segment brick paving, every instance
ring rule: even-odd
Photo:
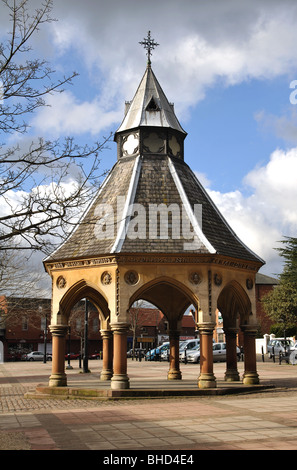
[[[183,452],[194,453],[198,450],[297,450],[297,366],[269,362],[257,363],[261,382],[275,385],[276,389],[247,394],[185,398],[150,399],[107,401],[81,399],[72,400],[52,399],[29,399],[24,397],[25,393],[35,388],[37,384],[46,383],[51,372],[51,363],[10,363],[0,364],[0,450],[97,450],[102,457],[111,453],[130,451],[132,456],[135,451]],[[140,377],[146,387],[152,380],[156,385],[159,379],[166,377],[169,365],[165,363],[152,363],[129,361],[128,371],[132,386],[134,378]],[[83,374],[78,368],[78,364],[73,361],[73,370],[67,371],[68,382],[90,384],[98,383],[101,361],[90,362],[91,374]],[[199,370],[194,364],[182,365],[183,380],[188,380],[198,376]],[[218,380],[223,379],[225,364],[215,364],[214,371]]]

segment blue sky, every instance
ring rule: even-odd
[[[141,0],[62,0],[54,2],[53,15],[58,21],[45,26],[33,42],[35,53],[48,59],[61,75],[77,70],[80,75],[62,95],[54,95],[48,100],[51,107],[40,110],[31,119],[30,136],[61,137],[69,134],[82,142],[93,142],[116,130],[123,116],[125,100],[131,100],[146,68],[145,52],[139,44],[151,29],[152,37],[161,45],[152,54],[152,67],[169,101],[174,102],[177,116],[187,133],[185,160],[196,173],[223,214],[242,240],[267,262],[262,272],[272,276],[282,270],[281,260],[274,249],[284,236],[297,236],[297,129],[296,106],[290,102],[290,83],[297,78],[297,3],[293,0],[247,0],[182,0],[145,1]],[[102,169],[110,169],[116,161],[116,145],[111,143],[110,148],[102,154]],[[2,30],[7,23],[0,5],[0,25]],[[32,0],[32,6],[40,6],[41,1]]]

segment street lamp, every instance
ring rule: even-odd
[[[68,329],[68,335],[69,333],[68,340],[68,366],[67,364],[66,369],[73,369],[73,368],[70,364],[70,346],[71,346],[70,342],[71,328],[69,324]]]
[[[85,298],[85,311],[84,330],[84,348],[83,367],[83,372],[85,373],[89,372],[88,365],[88,300],[89,299]]]
[[[47,315],[45,312],[45,318],[44,331],[43,329],[44,335],[44,352],[43,363],[46,363],[47,361]],[[42,306],[39,306],[38,309],[40,313],[42,312],[43,308]]]

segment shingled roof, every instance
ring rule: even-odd
[[[181,126],[174,112],[174,105],[169,102],[160,85],[151,67],[147,67],[137,90],[132,101],[130,102],[126,102],[126,113],[123,121],[117,131],[119,133],[124,131],[141,127],[159,127],[175,129],[186,135],[186,133]]]
[[[62,260],[107,255],[114,253],[175,253],[218,254],[264,264],[263,260],[242,243],[223,217],[193,172],[182,158],[173,157],[169,152],[144,153],[140,148],[133,156],[122,156],[113,167],[94,200],[68,239],[44,261]],[[125,117],[116,134],[128,132],[131,126],[134,130],[146,127],[168,129],[184,138],[186,134],[179,124],[174,112],[150,67],[148,67],[134,98],[126,111]],[[152,224],[151,209],[156,208],[170,209],[168,234],[167,238],[160,228],[152,234]],[[192,239],[185,233],[184,226],[190,226]],[[153,100],[156,106],[149,107]],[[202,212],[197,215],[197,206]]]

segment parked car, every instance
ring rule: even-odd
[[[219,361],[225,361],[226,359],[226,343],[215,343],[213,346],[213,358],[214,362]],[[241,351],[239,347],[236,347],[237,360],[239,361],[241,357]]]
[[[270,358],[271,358],[273,354],[273,347],[274,349],[274,353],[275,355],[280,353],[288,352],[292,349],[295,349],[295,345],[293,341],[289,339],[281,338],[274,338],[268,342],[267,349]]]
[[[80,355],[79,353],[70,353],[65,355],[65,359],[77,359],[81,356]]]
[[[187,361],[188,363],[188,358],[192,355],[197,353],[198,350],[200,350],[200,343],[198,343],[192,349],[188,349],[184,348],[181,352],[180,350],[180,357],[179,355],[180,362],[186,363]]]
[[[226,343],[214,343],[213,346],[213,360],[214,362],[225,361],[226,359]],[[200,361],[200,349],[196,349],[198,350],[189,353],[187,357],[187,362],[192,363],[199,363]],[[237,359],[240,360],[241,354],[240,349],[236,346]]]
[[[145,356],[145,360],[149,361],[159,359],[161,359],[162,352],[167,351],[169,347],[170,342],[166,342],[156,348],[153,349],[147,352]]]
[[[134,351],[134,357],[139,357],[140,353],[143,358],[145,354],[145,350],[141,348],[135,348]],[[127,357],[129,358],[133,357],[133,349],[130,349],[127,353]]]
[[[39,351],[34,351],[25,355],[24,358],[27,361],[39,361],[44,360],[44,353]],[[46,359],[48,360],[52,360],[52,358],[51,354],[47,353],[46,355]]]
[[[179,358],[180,362],[185,362],[185,359],[189,352],[194,349],[198,347],[200,347],[200,339],[190,339],[192,340],[187,340],[183,342],[180,346],[179,351]]]
[[[170,350],[170,344],[168,343],[167,342],[166,347],[163,348],[161,354],[161,361],[168,361],[169,354]],[[183,340],[179,342],[179,349],[181,346],[184,342],[184,340]]]
[[[20,353],[16,353],[15,352],[11,353],[5,354],[5,362],[12,361],[17,361],[24,360],[24,355]]]
[[[102,355],[102,353],[98,352],[100,353],[95,353],[90,355],[89,358],[89,359],[93,360],[91,359],[99,359],[97,360],[101,359]]]

